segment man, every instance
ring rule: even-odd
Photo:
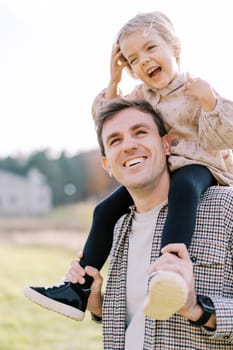
[[[98,271],[91,267],[82,268],[76,260],[66,277],[73,283],[83,283],[85,273],[94,279],[88,301],[88,309],[103,322],[104,349],[110,350],[189,349],[233,349],[233,272],[232,267],[233,201],[232,190],[228,187],[213,187],[206,191],[202,198],[198,212],[196,228],[189,253],[184,244],[170,244],[162,249],[162,256],[159,251],[162,230],[167,211],[167,200],[170,179],[166,158],[170,153],[169,139],[164,133],[155,113],[148,103],[119,100],[109,103],[98,117],[97,124],[98,138],[103,155],[102,162],[107,172],[115,177],[118,182],[126,187],[135,202],[130,213],[121,218],[116,225],[114,232],[114,240],[109,265],[109,273],[104,298],[101,294],[102,278]],[[143,309],[150,276],[161,270],[170,273],[177,273],[184,279],[188,287],[188,294],[186,304],[167,321],[158,321],[144,316]]]

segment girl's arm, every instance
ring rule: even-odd
[[[218,95],[210,85],[208,82],[199,78],[190,78],[186,84],[184,92],[186,96],[191,96],[198,100],[202,108],[202,110],[199,122],[199,132],[200,142],[203,148],[218,150],[233,149],[233,102],[229,100],[223,98]]]
[[[110,65],[110,81],[105,91],[105,98],[107,99],[111,99],[116,97],[119,95],[118,88],[120,82],[121,82],[123,70],[126,66],[127,67],[128,63],[122,54],[120,50],[120,48],[118,44],[114,44],[112,49]]]
[[[219,96],[217,99],[217,103],[213,111],[208,112],[202,111],[199,122],[199,135],[200,143],[203,148],[215,150],[220,150],[233,149],[233,102],[229,100],[223,98]]]
[[[111,91],[111,87],[107,88],[106,88],[99,93],[95,98],[92,107],[92,114],[94,121],[98,113],[99,109],[109,102],[109,98],[106,98],[106,93],[108,97],[112,93],[113,95],[114,91],[114,86],[112,86],[112,90]],[[123,96],[119,90],[118,88],[118,95],[114,97],[120,96],[118,97],[124,97],[130,99],[143,99],[145,98],[144,93],[143,84],[138,84],[140,85],[135,86],[131,93],[130,93],[125,96]]]

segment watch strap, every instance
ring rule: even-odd
[[[192,325],[200,327],[206,324],[209,319],[211,315],[212,314],[209,314],[204,311],[202,315],[198,320],[194,321],[189,320],[189,323]]]
[[[206,297],[204,297],[201,295],[197,295],[197,303],[201,306],[203,310],[203,314],[201,316],[198,320],[194,321],[189,320],[189,323],[192,325],[199,327],[204,326],[207,322],[211,316],[215,311],[214,306],[210,298]],[[208,298],[208,300],[212,307],[207,309],[203,303],[203,298]]]

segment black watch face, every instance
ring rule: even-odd
[[[209,297],[199,295],[198,298],[198,300],[205,309],[210,311],[211,313],[214,309],[214,305],[212,301]]]

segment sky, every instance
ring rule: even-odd
[[[159,10],[165,12],[173,22],[182,41],[182,69],[189,71],[195,76],[205,79],[223,96],[233,100],[233,92],[230,88],[233,74],[233,59],[232,38],[233,28],[231,0],[197,0],[193,1],[175,0],[120,0],[116,1],[106,0],[79,1],[75,0],[0,0],[0,157],[26,155],[36,151],[48,149],[52,155],[57,155],[63,150],[70,155],[98,148],[94,126],[91,114],[91,107],[94,97],[108,84],[110,77],[110,55],[113,41],[118,31],[125,22],[139,12]],[[126,74],[122,83],[122,92],[127,92],[139,81],[133,80]]]

